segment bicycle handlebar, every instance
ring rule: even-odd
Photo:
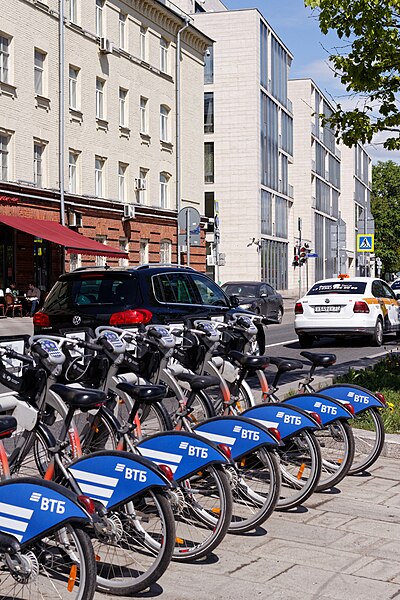
[[[42,358],[47,359],[49,356],[48,352],[44,350],[41,346],[39,342],[35,342],[31,347],[31,351],[35,352],[39,356]]]
[[[3,354],[9,358],[17,359],[21,362],[28,364],[35,364],[35,362],[33,358],[25,355],[20,354],[15,351],[11,348],[0,348],[0,354]]]

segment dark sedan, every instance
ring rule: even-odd
[[[282,296],[274,290],[272,286],[264,282],[244,281],[231,281],[223,284],[222,288],[227,296],[237,296],[239,300],[239,304],[241,308],[252,311],[263,316],[273,319],[280,323],[284,313]]]

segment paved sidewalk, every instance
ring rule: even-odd
[[[379,600],[400,599],[400,473],[398,460],[381,459],[372,467],[370,476],[346,478],[333,493],[314,494],[297,513],[275,513],[257,533],[238,536],[228,535],[215,554],[203,563],[185,565],[173,563],[157,585],[139,597],[151,598],[158,596],[163,600],[252,600],[256,598],[274,600]],[[95,600],[110,598],[96,593]]]

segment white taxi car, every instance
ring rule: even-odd
[[[380,346],[383,342],[383,335],[387,333],[398,332],[400,328],[400,302],[397,298],[396,294],[384,280],[371,277],[345,277],[341,277],[317,281],[303,297],[298,300],[295,306],[295,321],[294,326],[302,348],[311,347],[316,337],[329,336],[335,337],[344,336],[368,336],[373,345]]]

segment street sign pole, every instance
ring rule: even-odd
[[[302,220],[300,216],[298,219],[299,244],[299,249],[301,248],[302,242]],[[298,281],[299,287],[299,299],[301,296],[301,266],[299,263],[298,273],[299,271],[299,277]]]
[[[187,254],[187,266],[190,266],[190,211],[186,211],[186,234]]]

